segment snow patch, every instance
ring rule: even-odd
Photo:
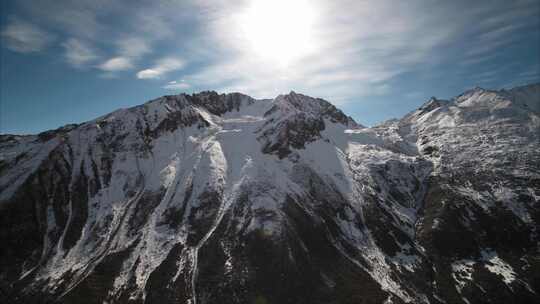
[[[482,259],[486,262],[485,267],[491,272],[498,275],[502,276],[504,281],[507,285],[513,282],[516,278],[516,274],[511,266],[501,259],[495,251],[491,250],[484,250],[480,253],[482,254]]]

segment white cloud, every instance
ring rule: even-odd
[[[229,4],[220,0],[207,0],[202,2],[202,11],[206,12],[201,18],[207,32],[201,36],[208,37],[209,41],[203,41],[197,54],[205,58],[206,66],[185,77],[193,86],[210,88],[222,91],[241,91],[256,97],[267,98],[294,89],[311,95],[323,97],[335,102],[352,102],[363,96],[383,95],[393,93],[390,83],[405,73],[420,70],[427,74],[445,65],[463,62],[472,63],[484,61],[501,50],[500,46],[509,43],[508,37],[523,29],[524,16],[530,16],[530,3],[501,1],[493,5],[443,2],[433,3],[422,1],[397,2],[393,1],[358,1],[354,0],[332,1],[313,0],[308,2],[303,0],[289,0],[299,5],[286,5],[292,8],[310,4],[309,32],[291,29],[291,33],[311,35],[310,39],[303,37],[270,45],[259,43],[264,49],[253,46],[253,37],[257,33],[245,33],[246,24],[240,24],[253,19],[262,22],[257,16],[243,16],[247,13],[253,14],[252,10]],[[295,55],[284,65],[266,55],[270,52]],[[291,48],[297,47],[295,41],[311,41],[310,50],[300,53]],[[262,33],[274,31],[272,24],[254,24],[261,28]],[[493,16],[497,16],[497,22],[481,23]],[[301,13],[294,14],[296,22],[303,22]],[[211,54],[204,53],[205,49],[212,49]],[[516,24],[508,27],[500,24]],[[271,22],[281,22],[278,18]],[[463,10],[465,4],[469,9]],[[297,26],[291,22],[290,26]]]
[[[148,42],[142,38],[133,36],[123,38],[115,42],[118,51],[116,56],[99,65],[98,68],[105,72],[99,76],[105,78],[114,78],[118,77],[117,72],[133,69],[135,67],[134,62],[136,62],[144,55],[151,52],[151,48]]]
[[[127,57],[131,57],[136,58],[151,52],[151,48],[147,40],[139,37],[127,37],[117,41],[118,50],[121,55]]]
[[[2,39],[7,47],[9,49],[15,52],[24,53],[39,52],[49,45],[49,43],[53,40],[53,36],[35,25],[17,18],[11,18],[1,33]]]
[[[287,48],[299,47],[293,43],[285,43],[269,46],[279,54],[292,53],[285,65],[268,55],[269,50],[260,51],[241,29],[247,26],[237,22],[254,19],[242,17],[247,11],[242,9],[229,9],[226,5],[212,10],[213,14],[207,16],[209,24],[207,36],[213,39],[212,46],[219,49],[213,53],[223,54],[215,62],[187,77],[188,81],[198,86],[204,86],[222,90],[239,90],[258,97],[272,97],[278,94],[292,89],[319,96],[343,101],[365,95],[384,95],[391,91],[387,82],[397,75],[414,68],[421,62],[429,62],[434,60],[433,51],[454,34],[455,26],[445,28],[428,26],[428,21],[417,17],[418,7],[413,5],[373,2],[343,1],[335,2],[291,0],[299,3],[295,6],[300,10],[303,5],[310,5],[310,31],[291,31],[294,33],[310,35],[312,37],[298,37],[299,41],[310,41],[311,45],[299,52]],[[272,31],[272,27],[261,26],[263,30]],[[400,11],[399,15],[393,14],[396,10]],[[211,6],[216,7],[216,3],[212,2]],[[254,12],[247,10],[250,15]]]
[[[74,1],[64,0],[18,0],[22,13],[31,17],[32,22],[43,24],[72,38],[80,43],[64,43],[67,61],[74,66],[92,63],[98,49],[110,59],[96,67],[105,72],[100,77],[119,77],[119,72],[137,67],[136,78],[141,79],[164,79],[171,71],[183,69],[189,61],[191,74],[183,76],[191,86],[208,89],[241,91],[256,97],[271,97],[292,89],[340,102],[360,101],[362,96],[393,94],[401,90],[390,90],[393,81],[405,73],[420,71],[427,77],[439,71],[445,72],[453,66],[469,75],[478,70],[471,66],[482,67],[506,54],[506,49],[524,41],[521,34],[539,24],[530,21],[536,14],[537,0],[493,0],[489,5],[484,2],[411,0],[406,2],[341,0],[332,1],[316,0],[275,0],[260,7],[251,5],[260,0],[241,1],[207,0],[166,1],[159,0],[130,5],[129,1],[85,0]],[[24,47],[4,44],[10,48],[28,52],[42,49],[47,43],[25,43],[33,47]],[[143,62],[144,56],[154,52],[157,58],[168,54],[172,57],[154,62]],[[275,18],[268,18],[268,8],[277,12]],[[1,34],[5,40],[10,23]],[[18,39],[20,45],[33,39]],[[181,82],[164,86],[180,86]],[[307,10],[301,10],[305,4],[309,6]],[[283,13],[283,6],[291,10]],[[274,7],[274,2],[283,5]]]
[[[162,87],[162,88],[172,90],[183,90],[187,89],[191,87],[188,83],[181,81],[171,81]]]
[[[86,43],[74,38],[66,40],[62,45],[65,50],[65,56],[67,61],[72,65],[76,67],[81,67],[96,60],[98,57],[95,50]]]
[[[128,70],[133,68],[133,64],[132,64],[130,59],[125,57],[115,57],[110,59],[98,66],[98,68],[104,71],[109,72],[114,72]]]
[[[68,0],[42,0],[38,1],[32,0],[17,0],[17,4],[23,9],[25,13],[31,16],[32,20],[38,20],[43,23],[47,23],[52,28],[72,36],[87,40],[94,40],[103,39],[104,35],[107,31],[107,25],[102,20],[98,20],[98,16],[103,13],[111,10],[113,5],[117,5],[114,1],[92,0],[80,0],[76,1]]]
[[[139,79],[154,79],[159,78],[160,74],[161,73],[153,69],[144,69],[146,70],[142,70],[137,73],[136,76]]]
[[[165,74],[173,71],[182,69],[185,65],[185,62],[183,60],[176,58],[165,58],[158,60],[154,66],[150,68],[139,71],[136,75],[138,79],[155,79],[159,78]]]

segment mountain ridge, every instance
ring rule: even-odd
[[[0,257],[0,285],[4,299],[14,303],[104,303],[357,303],[517,303],[538,301],[540,264],[538,226],[540,222],[540,119],[537,110],[540,83],[505,91],[474,89],[446,102],[434,98],[403,117],[367,129],[326,101],[293,92],[269,100],[256,100],[240,93],[220,94],[209,92],[163,96],[139,106],[118,110],[87,122],[29,136],[1,135],[0,140],[0,242],[4,245]]]

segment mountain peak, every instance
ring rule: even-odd
[[[429,112],[437,108],[445,106],[449,104],[449,101],[445,100],[437,99],[436,97],[432,97],[427,101],[418,109],[422,114],[425,113]]]
[[[276,108],[274,112],[277,108],[281,109],[282,114],[301,113],[317,117],[329,119],[333,122],[338,122],[347,126],[354,127],[359,127],[360,125],[355,122],[354,119],[346,115],[331,103],[321,98],[315,98],[292,91],[288,94],[279,96],[275,98]]]

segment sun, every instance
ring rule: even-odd
[[[239,18],[239,24],[242,37],[247,42],[247,46],[253,54],[260,57],[265,60],[284,66],[288,66],[295,61],[307,55],[315,49],[315,43],[313,35],[313,29],[315,25],[315,11],[308,1],[304,0],[253,0],[248,5]]]

